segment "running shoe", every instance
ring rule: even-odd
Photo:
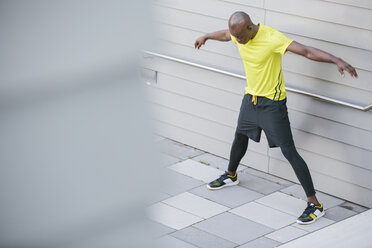
[[[217,179],[209,183],[207,186],[208,189],[215,190],[223,188],[229,186],[237,185],[239,182],[236,171],[234,176],[230,176],[226,170],[224,174],[223,174]]]
[[[325,214],[324,210],[323,209],[323,205],[324,204],[320,203],[321,205],[320,206],[316,206],[313,202],[307,202],[307,207],[302,214],[297,220],[297,223],[302,224],[310,224],[314,222]]]

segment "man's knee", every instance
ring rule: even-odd
[[[248,137],[247,135],[237,132],[235,132],[235,140],[240,143],[243,142],[247,142],[249,138]]]
[[[282,152],[284,156],[288,159],[293,158],[295,155],[296,157],[297,152],[295,146],[292,144],[288,145],[286,145],[280,146]]]

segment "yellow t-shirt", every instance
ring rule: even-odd
[[[286,99],[286,94],[284,82],[281,65],[281,56],[286,53],[287,48],[293,40],[288,38],[280,32],[268,26],[258,23],[259,27],[258,31],[253,39],[249,40],[246,44],[241,44],[237,42],[235,37],[231,35],[232,40],[238,47],[244,65],[246,76],[247,85],[245,88],[245,94],[250,94],[256,96],[263,96],[275,101]]]

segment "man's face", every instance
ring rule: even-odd
[[[229,27],[229,29],[230,33],[235,37],[238,43],[242,44],[246,44],[253,36],[254,31],[252,25],[244,24],[241,25],[232,27],[233,28]]]

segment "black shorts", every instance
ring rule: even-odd
[[[256,142],[259,142],[261,137],[261,131],[264,130],[270,148],[290,145],[294,145],[288,114],[286,103],[287,99],[279,101],[274,101],[264,97],[257,96],[257,102],[256,106],[252,101],[252,95],[246,93],[243,98],[240,110],[236,132],[243,134]]]

